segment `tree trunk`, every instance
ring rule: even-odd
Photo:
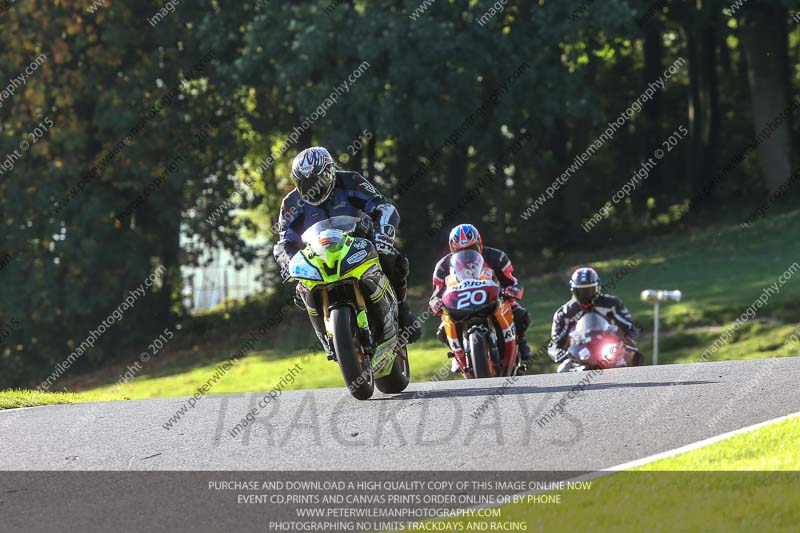
[[[702,40],[700,61],[701,73],[701,95],[703,106],[704,120],[701,135],[701,140],[703,147],[702,161],[701,165],[704,181],[712,180],[716,175],[719,169],[721,116],[720,111],[719,84],[717,73],[717,53],[718,31],[714,20],[708,15],[702,33]]]
[[[688,167],[689,189],[693,195],[700,195],[704,203],[709,203],[715,198],[716,186],[706,191],[706,185],[715,177],[719,164],[721,115],[719,105],[719,85],[716,70],[717,42],[719,18],[714,5],[705,2],[704,6],[690,8],[685,11],[682,23],[686,35],[689,70],[688,128],[689,132]]]
[[[687,151],[688,157],[687,166],[689,187],[693,192],[702,189],[702,179],[700,175],[699,162],[702,156],[701,132],[703,124],[702,120],[699,75],[699,60],[698,45],[693,21],[689,19],[686,23],[685,33],[687,46],[689,87],[688,94],[688,114],[689,146]]]
[[[751,0],[751,4],[745,14],[742,29],[742,39],[748,67],[748,80],[750,88],[754,128],[759,141],[758,156],[764,175],[765,185],[768,191],[775,192],[788,178],[791,172],[790,150],[791,142],[791,113],[782,120],[781,116],[790,106],[790,87],[786,20],[788,15],[786,8],[775,3]],[[775,127],[769,124],[779,122]]]
[[[643,91],[664,72],[663,59],[662,26],[658,16],[646,26],[643,41],[644,63],[642,86]],[[662,91],[656,91],[651,100],[644,106],[643,115],[643,128],[642,143],[640,149],[640,160],[647,160],[661,143],[660,123],[662,112]],[[648,180],[648,194],[660,198],[666,193],[660,164],[651,170]]]

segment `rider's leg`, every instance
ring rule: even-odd
[[[334,352],[329,344],[326,332],[323,313],[317,309],[314,299],[310,291],[304,286],[298,283],[296,291],[296,300],[299,299],[304,305],[312,325],[319,340],[329,359],[335,359]]]
[[[444,322],[441,322],[437,330],[436,336],[438,340],[450,348],[450,344],[446,333],[445,326]],[[455,373],[459,373],[460,371],[457,361],[453,352],[449,351],[447,356],[453,358],[451,366],[451,372]]]
[[[625,359],[629,366],[642,366],[643,362],[644,356],[638,349],[634,344],[629,341],[625,341],[623,344],[626,351],[626,355]]]
[[[531,360],[532,352],[526,340],[526,332],[531,322],[530,315],[526,309],[520,305],[517,301],[512,301],[512,306],[513,318],[517,336],[517,342],[519,347],[520,357],[523,361]]]
[[[439,341],[448,346],[449,346],[449,342],[446,334],[445,327],[444,323],[442,322],[438,327],[436,335]]]
[[[416,318],[412,312],[406,300],[407,290],[407,280],[409,273],[409,264],[408,259],[403,255],[399,253],[395,254],[379,254],[381,266],[391,283],[397,297],[398,303],[399,325],[402,332],[407,332],[404,336],[408,338],[408,342],[412,343],[418,340],[421,335],[421,327],[416,323]]]

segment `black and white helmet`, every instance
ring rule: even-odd
[[[600,293],[600,285],[598,273],[594,269],[587,267],[583,267],[577,269],[573,274],[570,280],[570,288],[573,295],[578,302],[584,307],[590,307]]]
[[[311,147],[300,152],[293,160],[291,172],[291,180],[305,202],[316,206],[321,204],[329,198],[335,186],[335,165],[331,154],[323,147]]]

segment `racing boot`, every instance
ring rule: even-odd
[[[454,357],[451,364],[451,373],[456,374],[460,374],[460,369],[458,365],[458,363]]]
[[[568,372],[572,369],[573,365],[573,361],[570,359],[564,359],[558,367],[556,372],[559,373],[563,373]]]
[[[421,324],[412,312],[406,300],[406,295],[407,289],[404,287],[396,291],[398,302],[398,317],[400,333],[402,337],[407,339],[407,344],[413,343],[419,340],[422,333]]]
[[[628,365],[633,367],[638,366],[642,366],[643,364],[644,354],[635,347],[625,344],[626,353],[625,355],[625,359]]]
[[[524,337],[518,340],[518,347],[520,359],[524,362],[527,362],[531,360],[533,355],[530,347],[526,339]]]

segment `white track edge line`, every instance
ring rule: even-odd
[[[727,439],[740,434],[744,434],[758,429],[800,416],[800,411],[734,430],[673,449],[648,456],[643,458],[564,480],[565,483],[588,481],[611,475],[629,469],[644,465],[658,460],[675,456],[707,446]],[[486,504],[481,504],[462,510],[461,515],[465,514],[471,510],[476,510],[499,507],[498,505]],[[520,496],[529,496],[551,492],[556,489],[541,489],[520,493]]]
[[[800,417],[800,411],[794,413],[771,419],[758,423],[688,444],[684,446],[611,467],[601,470],[604,472],[614,472],[642,466],[661,459],[668,458],[701,448],[730,438],[734,436],[750,432],[771,425],[785,421],[793,418]]]

